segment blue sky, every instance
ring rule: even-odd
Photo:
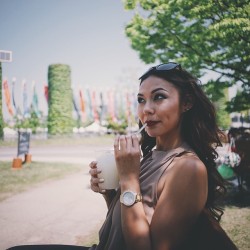
[[[137,79],[140,74],[148,68],[139,58],[138,54],[130,46],[128,38],[125,36],[124,27],[133,16],[133,12],[124,10],[122,0],[6,0],[0,0],[0,7],[1,11],[0,20],[0,50],[9,50],[13,51],[13,61],[10,63],[2,63],[3,73],[3,79],[7,78],[10,83],[12,78],[16,77],[16,81],[15,90],[17,102],[21,102],[21,90],[22,82],[25,78],[28,87],[31,91],[32,81],[35,81],[38,92],[43,96],[43,87],[47,80],[47,72],[49,64],[59,63],[68,64],[71,68],[71,76],[73,88],[79,86],[96,86],[100,87],[115,86],[129,86],[138,84]],[[40,105],[44,106],[45,99],[41,96]],[[8,115],[3,104],[5,117]]]
[[[67,64],[71,67],[71,81],[73,89],[79,89],[79,87],[92,87],[105,88],[113,86],[121,88],[126,87],[133,87],[137,88],[138,84],[137,78],[151,65],[145,65],[139,58],[138,53],[131,48],[129,40],[125,35],[125,26],[133,16],[133,11],[125,11],[123,5],[122,0],[0,0],[0,50],[9,50],[13,52],[13,61],[10,63],[2,63],[3,73],[3,79],[8,79],[10,91],[12,78],[16,77],[15,92],[15,99],[17,104],[22,108],[22,81],[26,79],[27,87],[29,91],[28,102],[31,103],[32,93],[32,82],[35,81],[37,91],[39,94],[39,107],[45,114],[47,111],[47,104],[44,95],[44,85],[47,84],[47,71],[50,64],[60,63]],[[10,118],[4,101],[3,106],[4,119]],[[214,73],[210,73],[201,82],[205,82],[207,78],[211,78]]]

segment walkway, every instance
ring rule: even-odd
[[[49,161],[82,162],[84,165],[82,171],[68,176],[60,180],[48,181],[39,185],[32,189],[9,198],[0,203],[0,250],[4,250],[10,246],[22,244],[44,244],[48,243],[57,244],[79,244],[79,239],[87,236],[99,227],[105,218],[107,210],[105,202],[101,195],[93,192],[89,189],[89,177],[87,164],[94,156],[86,152],[77,158],[68,157],[68,150],[65,149],[65,158],[63,158],[64,152],[59,149],[60,156],[55,154]],[[34,152],[32,155],[33,160],[40,160],[45,161],[49,157],[42,157]],[[0,156],[6,156],[10,151],[5,148],[6,151],[1,150]],[[13,157],[9,157],[8,160],[12,161]]]

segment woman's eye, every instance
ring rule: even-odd
[[[140,103],[143,103],[144,101],[144,99],[140,97],[139,96],[137,100],[139,104]]]
[[[162,94],[157,94],[154,96],[154,100],[159,100],[166,99],[166,97]]]

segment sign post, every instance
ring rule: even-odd
[[[29,147],[30,137],[30,133],[28,132],[22,132],[18,131],[18,151],[17,156],[24,154],[28,154],[29,152]]]
[[[18,155],[24,154],[25,156],[25,163],[30,163],[31,161],[31,154],[29,154],[30,138],[30,133],[28,132],[20,132],[19,130],[18,135],[19,133],[18,140]]]
[[[18,143],[17,158],[14,158],[12,166],[14,168],[21,168],[22,166],[22,159],[18,157],[21,155],[25,155],[25,159],[24,162],[26,163],[30,163],[31,161],[31,155],[29,154],[30,138],[30,133],[28,132],[24,132],[18,131]]]

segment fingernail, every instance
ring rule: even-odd
[[[104,179],[99,179],[99,182],[102,182],[100,183],[104,182]]]
[[[105,193],[107,191],[105,190],[101,190],[101,193]]]

